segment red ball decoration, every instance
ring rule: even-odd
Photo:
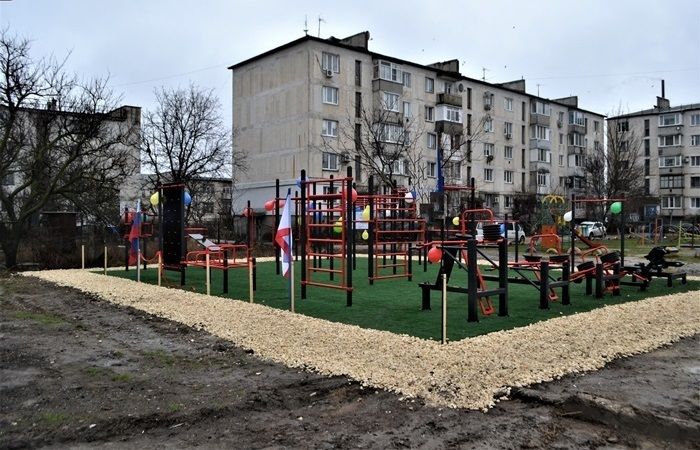
[[[428,259],[431,263],[439,263],[442,258],[442,252],[439,248],[435,247],[433,247],[428,251],[427,255]]]
[[[357,201],[358,195],[357,191],[353,188],[351,191],[351,202],[354,203]],[[346,194],[344,190],[341,192],[343,200],[345,200],[346,196]]]
[[[243,211],[242,215],[245,217],[250,217],[251,211],[249,210],[251,209],[247,207],[243,209]]]
[[[269,212],[270,211],[274,210],[275,206],[275,201],[273,200],[268,200],[264,205],[265,210]]]

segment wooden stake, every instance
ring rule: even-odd
[[[158,272],[157,278],[158,282],[158,286],[161,286],[162,279],[161,281],[162,275],[162,257],[160,251],[158,251],[158,264],[157,268]]]
[[[442,326],[441,330],[442,340],[442,344],[447,344],[447,283],[446,274],[442,273],[442,317],[441,322]]]
[[[105,244],[104,249],[104,272],[105,276],[107,274],[108,258],[107,250],[107,246]]]
[[[250,257],[248,262],[249,274],[249,302],[252,303],[254,302],[253,278],[253,263],[251,258]]]
[[[81,246],[81,268],[84,269],[85,269],[85,248],[84,244],[82,245]]]
[[[205,256],[206,278],[206,291],[207,295],[211,295],[210,286],[210,256],[208,252],[207,252]]]

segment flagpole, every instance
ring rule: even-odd
[[[295,296],[294,281],[295,277],[294,270],[294,261],[292,257],[290,264],[290,270],[289,289],[291,312],[295,313]]]
[[[140,240],[141,231],[140,226],[141,208],[140,199],[137,202],[137,208],[135,212],[134,219],[132,220],[139,220],[138,225],[139,226],[137,242],[137,259],[136,263],[137,273],[137,282],[141,282],[141,238]]]

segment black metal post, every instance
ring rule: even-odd
[[[562,265],[562,281],[566,282],[562,287],[562,305],[570,305],[570,290],[569,286],[570,272],[570,266],[567,260]]]
[[[368,234],[368,274],[369,284],[373,286],[374,270],[374,245],[375,239],[374,210],[374,192],[373,175],[370,175],[368,179],[368,187],[369,197],[368,201],[369,207]]]
[[[301,182],[300,197],[301,195],[301,225],[300,240],[301,278],[301,299],[306,299],[307,293],[306,287],[307,275],[307,260],[306,256],[307,230],[306,222],[307,220],[307,203],[306,195],[307,191],[306,180],[306,170],[301,170],[300,176]],[[313,212],[315,215],[315,210]]]
[[[499,288],[501,291],[499,294],[499,305],[498,316],[509,316],[508,307],[508,260],[507,241],[504,240],[499,243],[499,261],[498,265],[499,281]]]
[[[274,237],[279,226],[280,216],[279,202],[280,194],[280,180],[276,178],[275,185],[275,203],[274,207],[275,215],[274,224],[274,228],[272,232],[273,240],[274,242]],[[280,251],[279,247],[273,244],[275,251],[275,266],[276,274],[279,275],[280,273]]]
[[[540,277],[539,284],[540,296],[540,300],[539,309],[549,309],[549,261],[543,260],[540,264]]]
[[[345,228],[345,234],[346,238],[344,243],[346,256],[345,269],[347,291],[346,292],[346,306],[352,306],[352,277],[353,273],[352,266],[352,241],[355,239],[352,233],[353,229],[353,225],[352,215],[354,212],[354,205],[352,199],[352,167],[347,167],[347,179],[345,183],[345,191],[346,219],[344,224]]]
[[[476,272],[477,263],[476,240],[474,239],[469,239],[467,243],[467,270],[468,310],[467,322],[479,322],[478,316],[477,305],[478,302],[477,291],[478,286]]]

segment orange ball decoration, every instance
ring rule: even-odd
[[[442,258],[442,252],[439,248],[435,247],[433,247],[428,251],[427,255],[428,259],[431,263],[439,263]]]

